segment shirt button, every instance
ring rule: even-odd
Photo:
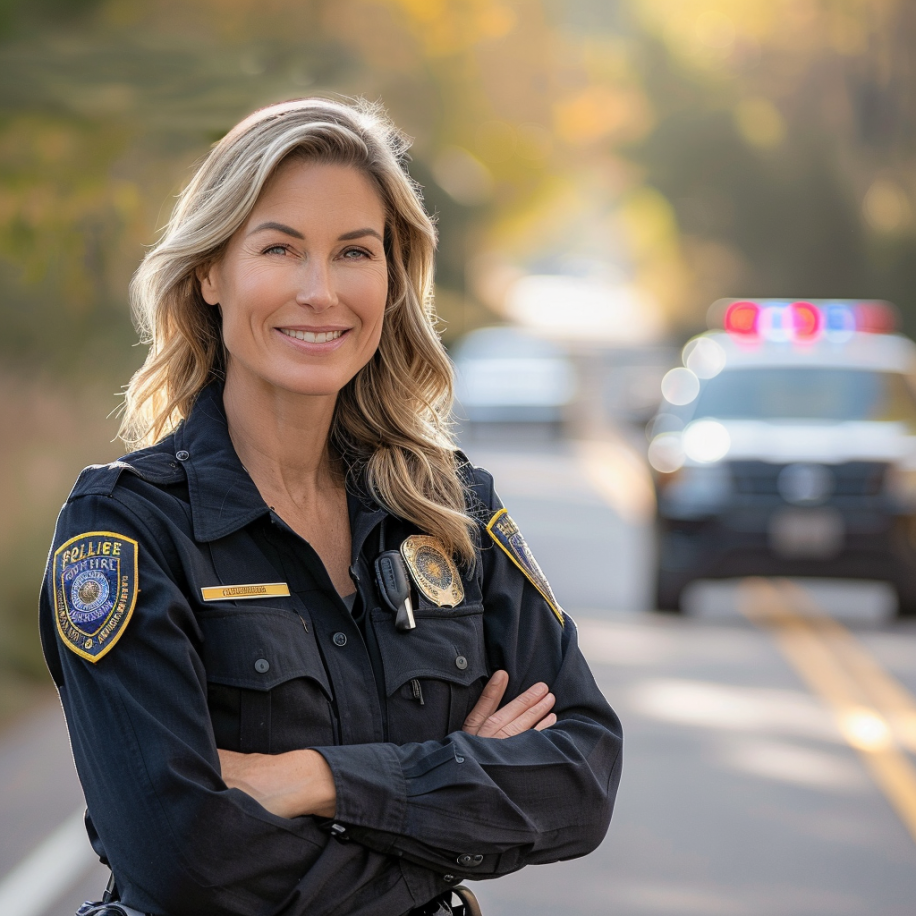
[[[455,660],[455,664],[458,669],[463,670],[467,669],[468,663],[467,659],[463,656],[458,656]]]
[[[184,450],[179,450],[176,454],[176,458],[180,461],[185,461],[189,459],[190,455],[188,451]]]
[[[270,666],[269,661],[263,658],[260,658],[255,661],[254,667],[257,672],[261,674],[268,673]]]
[[[332,635],[333,641],[336,646],[341,647],[345,646],[347,643],[347,637],[343,632],[338,632]]]
[[[442,876],[445,882],[451,884],[457,883],[459,879],[455,876],[451,874],[446,874]]]

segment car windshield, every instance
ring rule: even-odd
[[[855,421],[896,421],[916,425],[916,400],[905,378],[900,373],[824,367],[776,367],[726,370],[704,384],[693,412],[694,417],[712,417],[725,419]]]

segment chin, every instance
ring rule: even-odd
[[[298,374],[277,379],[266,379],[273,387],[281,389],[293,394],[315,397],[336,397],[340,392],[358,373],[347,374],[343,373],[311,372],[306,375]]]
[[[257,390],[263,392],[270,389],[295,395],[326,398],[335,396],[361,371],[365,364],[355,366],[351,363],[347,365],[275,365],[268,367],[254,365],[254,362],[231,361],[226,376],[233,387],[253,393]]]

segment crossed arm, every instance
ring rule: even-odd
[[[252,797],[271,813],[287,818],[310,815],[332,818],[336,815],[336,793],[332,772],[323,756],[316,751],[305,749],[274,755],[241,753],[220,749],[219,754],[223,780],[228,787],[239,789]],[[499,709],[509,681],[508,672],[500,670],[495,672],[486,685],[480,698],[465,720],[462,731],[473,735],[499,739],[519,734],[530,729],[541,730],[549,727],[557,721],[551,710],[556,700],[545,683],[537,683]]]

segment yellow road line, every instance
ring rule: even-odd
[[[916,753],[916,699],[876,661],[851,633],[816,605],[802,588],[783,580],[777,586],[763,579],[746,579],[740,591],[739,608],[750,620],[770,632],[792,666],[815,694],[831,708],[843,738],[860,756],[873,778],[916,841],[916,769],[904,750]],[[618,443],[579,442],[576,449],[589,482],[623,519],[638,523],[650,515],[655,497],[643,463],[636,467],[629,452]]]
[[[821,697],[833,711],[840,731],[847,743],[859,753],[872,776],[916,841],[916,769],[901,748],[900,713],[914,706],[907,692],[886,673],[840,624],[811,606],[810,600],[803,602],[808,614],[799,613],[793,606],[801,603],[796,588],[785,583],[779,588],[763,579],[744,580],[739,598],[739,609],[752,621],[770,632],[788,660],[814,693]]]
[[[848,629],[826,613],[801,586],[786,580],[780,580],[775,584],[786,596],[789,601],[801,609],[808,620],[819,629],[843,661],[847,668],[887,719],[899,744],[910,752],[916,754],[916,700],[902,684],[886,671]]]

